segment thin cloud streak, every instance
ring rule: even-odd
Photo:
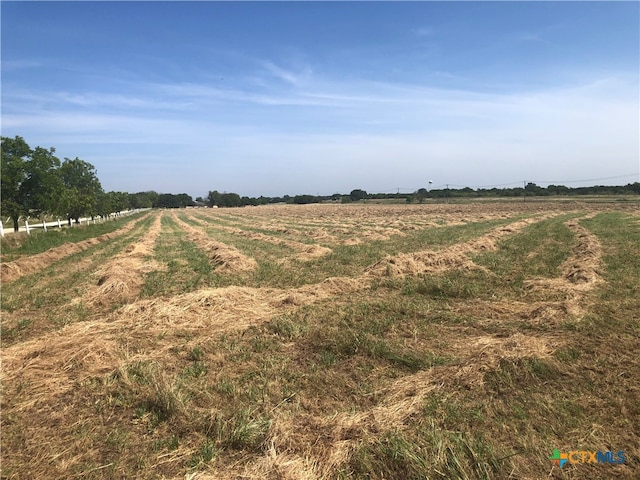
[[[267,82],[261,91],[199,83],[151,83],[137,86],[135,92],[88,92],[73,94],[65,91],[17,92],[3,96],[3,130],[38,139],[45,146],[55,146],[62,156],[79,156],[97,165],[106,188],[137,188],[124,177],[169,178],[174,188],[167,189],[200,195],[215,187],[250,195],[347,191],[355,187],[373,190],[388,182],[419,188],[427,176],[445,183],[476,184],[479,173],[491,172],[496,185],[517,177],[571,178],[588,166],[594,177],[627,170],[637,160],[638,102],[637,79],[610,74],[583,84],[524,92],[491,93],[437,88],[419,85],[309,77],[298,85]],[[367,185],[354,185],[366,170]],[[198,159],[190,169],[179,159]],[[116,166],[131,161],[126,174]],[[290,192],[292,177],[301,190]],[[611,160],[602,164],[603,155]]]

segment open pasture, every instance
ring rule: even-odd
[[[4,248],[2,262],[2,478],[312,479],[639,478],[640,359],[640,211],[634,206],[546,202],[451,205],[283,205],[236,209],[155,210],[126,220],[111,232],[41,251]],[[573,464],[558,468],[548,460],[554,450],[625,451],[625,464]]]

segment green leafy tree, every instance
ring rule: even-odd
[[[162,208],[183,208],[187,206],[193,205],[193,200],[191,196],[185,193],[179,194],[175,194],[167,193],[165,194],[160,194],[157,202],[155,206]]]
[[[102,192],[98,195],[96,209],[97,213],[103,217],[107,217],[114,213],[122,211],[124,209],[128,208],[129,204],[129,194],[125,192],[118,192],[112,191],[106,193]]]
[[[295,204],[304,204],[319,203],[320,201],[319,197],[312,195],[306,194],[304,195],[296,195],[293,200],[294,205]]]
[[[157,202],[158,194],[155,192],[140,192],[128,195],[129,199],[129,207],[134,209],[141,208],[152,208],[154,205],[154,198]]]
[[[18,221],[21,216],[35,216],[39,217],[46,213],[55,211],[58,205],[61,184],[56,172],[60,164],[59,159],[54,156],[55,148],[46,149],[38,147],[32,150],[22,137],[17,136],[13,139],[2,137],[1,143],[1,170],[0,174],[1,182],[2,199],[1,203],[2,213],[12,219],[14,230],[18,231]]]
[[[415,196],[418,200],[418,201],[421,205],[424,201],[424,199],[428,197],[429,193],[427,189],[425,188],[419,188],[415,194]]]
[[[216,190],[209,192],[207,198],[208,203],[210,207],[216,206],[221,207],[222,199],[222,195]]]
[[[63,187],[59,207],[60,212],[66,215],[69,224],[73,218],[77,224],[83,215],[93,215],[97,213],[98,201],[98,197],[103,191],[94,166],[91,164],[76,157],[74,160],[66,158],[58,170]]]
[[[185,193],[181,193],[176,195],[178,202],[180,208],[183,208],[187,206],[191,206],[194,204],[193,199],[191,196]]]
[[[114,209],[111,213],[118,213],[129,208],[129,194],[126,192],[109,192],[113,194]]]
[[[2,215],[10,217],[13,223],[14,230],[18,232],[18,221],[21,216],[27,214],[26,198],[27,192],[24,184],[27,178],[27,162],[31,154],[31,149],[22,137],[17,136],[13,139],[5,137],[1,137],[1,168],[0,172],[1,204]]]
[[[96,210],[99,215],[103,217],[107,217],[115,211],[115,205],[114,192],[101,192],[97,197],[96,206]]]
[[[349,197],[350,195],[351,200],[355,202],[367,198],[368,193],[364,190],[359,189],[355,189],[351,191]]]
[[[37,146],[32,152],[31,157],[27,163],[27,177],[24,184],[27,191],[26,206],[30,216],[42,217],[45,213],[55,213],[59,205],[62,186],[60,178],[57,172],[60,162],[58,158],[54,156],[55,148],[45,149]]]
[[[223,193],[222,196],[222,202],[224,207],[238,207],[242,205],[241,197],[236,193]]]
[[[208,202],[210,206],[229,207],[238,207],[243,205],[243,202],[240,196],[236,193],[222,193],[222,194],[217,191],[210,191],[208,195]]]

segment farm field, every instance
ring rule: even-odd
[[[3,479],[63,478],[236,479],[494,479],[640,478],[640,209],[633,205],[537,202],[448,205],[282,205],[235,209],[156,210],[122,220],[112,231],[42,250],[9,246],[2,251],[2,335],[1,474]],[[623,464],[568,463],[561,469],[548,459],[555,451],[624,451]]]

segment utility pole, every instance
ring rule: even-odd
[[[526,180],[523,180],[523,203],[526,203]]]

